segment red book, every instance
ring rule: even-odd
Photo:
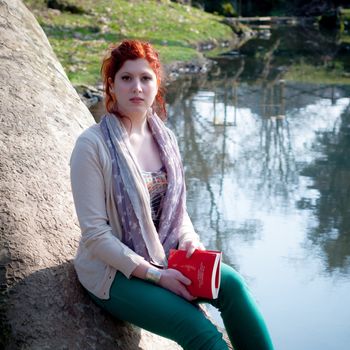
[[[190,258],[186,258],[186,250],[179,250],[171,249],[168,260],[168,268],[172,268],[178,270],[185,276],[190,279],[192,283],[187,288],[191,295],[198,297],[201,297],[209,299],[217,299],[220,285],[221,270],[220,270],[222,255],[221,251],[207,250],[200,250],[196,249]]]

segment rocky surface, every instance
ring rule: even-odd
[[[0,349],[133,349],[150,349],[154,350],[179,349],[176,344],[127,324],[116,321],[93,305],[78,283],[71,261],[74,255],[80,234],[75,215],[69,183],[69,157],[76,138],[83,130],[95,121],[70,83],[55,56],[44,33],[34,18],[20,0],[0,0],[0,116],[1,120],[0,137],[1,156],[0,161],[0,266],[1,288]]]

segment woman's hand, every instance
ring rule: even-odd
[[[188,291],[186,287],[190,285],[191,281],[180,272],[174,269],[164,269],[161,273],[161,277],[159,283],[158,283],[161,287],[165,288],[189,301],[192,301],[196,299],[196,297],[193,297]]]
[[[191,280],[186,277],[180,272],[174,269],[165,269],[163,270],[158,270],[161,272],[161,276],[158,282],[158,285],[169,290],[174,293],[184,298],[189,301],[197,299],[191,295],[185,287],[191,284]],[[142,279],[146,279],[147,273],[148,268],[156,268],[149,263],[143,260],[132,272],[132,276]]]
[[[193,253],[196,249],[203,250],[205,250],[205,248],[203,244],[201,242],[197,241],[187,241],[179,248],[185,250],[186,250],[186,258],[189,258]]]

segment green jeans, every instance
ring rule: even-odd
[[[192,303],[159,286],[137,278],[128,279],[122,273],[118,272],[110,289],[110,299],[102,300],[90,294],[93,299],[97,304],[117,318],[131,323],[144,329],[175,341],[186,350],[228,350],[228,346],[223,339],[221,334],[213,324],[196,305],[196,303],[209,303],[220,311],[228,335],[235,350],[272,350],[273,346],[267,328],[258,308],[242,278],[234,269],[222,263],[221,274],[221,284],[218,299],[214,300],[201,299]]]

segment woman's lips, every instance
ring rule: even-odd
[[[144,101],[144,99],[138,97],[134,97],[130,99],[131,102],[136,103],[140,103]]]

